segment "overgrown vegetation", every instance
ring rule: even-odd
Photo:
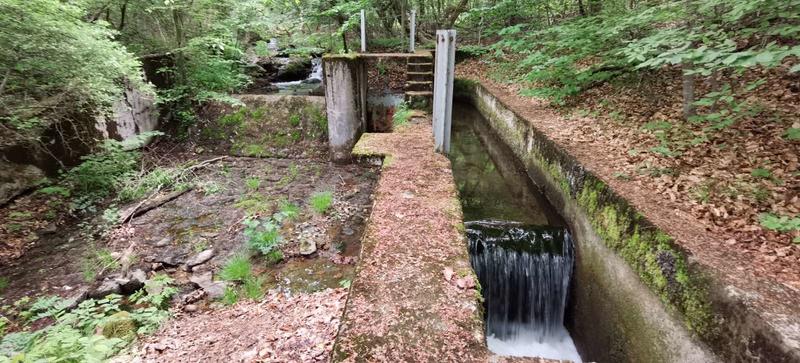
[[[395,109],[395,111],[392,117],[392,122],[394,127],[398,127],[407,124],[413,112],[409,106],[406,102],[401,102]]]
[[[233,257],[227,261],[220,274],[222,279],[234,285],[227,286],[222,298],[222,302],[228,305],[234,304],[242,297],[257,301],[263,298],[265,292],[264,287],[264,278],[254,275],[250,258],[242,254]]]
[[[112,294],[98,300],[93,299],[85,300],[73,309],[69,309],[70,302],[54,296],[42,297],[34,301],[24,298],[13,305],[2,308],[2,314],[15,320],[5,319],[5,324],[15,321],[15,332],[4,335],[0,341],[0,359],[8,359],[12,362],[85,362],[102,361],[112,356],[138,336],[151,333],[170,315],[166,308],[166,302],[178,291],[172,286],[172,280],[165,276],[156,276],[147,282],[144,288],[135,294],[127,301],[121,296]],[[53,319],[54,323],[44,329],[33,331],[28,329],[31,324],[42,319]],[[0,327],[0,333],[5,328]]]

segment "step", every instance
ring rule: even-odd
[[[432,105],[433,91],[405,91],[405,101],[412,109],[423,110],[430,112]]]
[[[433,63],[413,63],[409,62],[408,64],[407,62],[407,71],[414,72],[429,72],[433,71]]]
[[[429,72],[407,72],[407,80],[410,81],[431,81],[433,78],[433,72],[427,71]]]
[[[406,97],[432,97],[434,92],[430,91],[405,91],[405,93],[404,93]]]
[[[433,86],[433,82],[429,80],[427,81],[410,81],[406,82],[405,87],[406,90],[411,91],[431,91]]]

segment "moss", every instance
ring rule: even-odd
[[[122,311],[112,315],[100,325],[100,329],[103,336],[107,338],[132,339],[136,336],[136,332],[137,328],[135,323],[128,312]]]

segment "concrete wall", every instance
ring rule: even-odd
[[[325,55],[323,59],[323,68],[328,125],[328,134],[332,161],[342,163],[349,162],[351,158],[351,151],[361,134],[365,131],[366,121],[367,74],[364,60],[357,57],[344,55]]]
[[[481,86],[476,84],[471,93],[471,100],[488,121],[491,128],[511,149],[514,154],[524,165],[530,177],[541,187],[552,204],[566,220],[576,242],[576,265],[566,323],[584,358],[600,362],[715,362],[719,360],[704,344],[695,339],[678,317],[661,303],[660,297],[655,294],[641,280],[638,272],[629,266],[626,260],[604,242],[603,237],[596,230],[588,213],[575,197],[581,193],[575,186],[582,184],[586,172],[577,162],[539,132],[527,121],[518,117]]]
[[[480,84],[463,80],[457,83],[457,94],[466,95],[486,118],[491,127],[523,163],[532,179],[543,188],[548,199],[568,222],[576,241],[577,258],[571,305],[566,324],[585,357],[602,362],[696,362],[721,360],[727,362],[800,362],[799,326],[793,322],[796,317],[774,313],[748,303],[749,292],[731,285],[715,271],[677,245],[669,235],[655,226],[593,173],[587,170],[572,156],[534,127],[532,123],[516,114]]]

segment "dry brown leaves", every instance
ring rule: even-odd
[[[347,295],[347,289],[329,289],[321,292],[289,296],[276,292],[271,292],[260,302],[242,302],[230,307],[209,310],[193,315],[183,315],[173,319],[157,333],[139,344],[140,357],[146,362],[193,362],[208,361],[255,362],[324,362],[329,360]]]

